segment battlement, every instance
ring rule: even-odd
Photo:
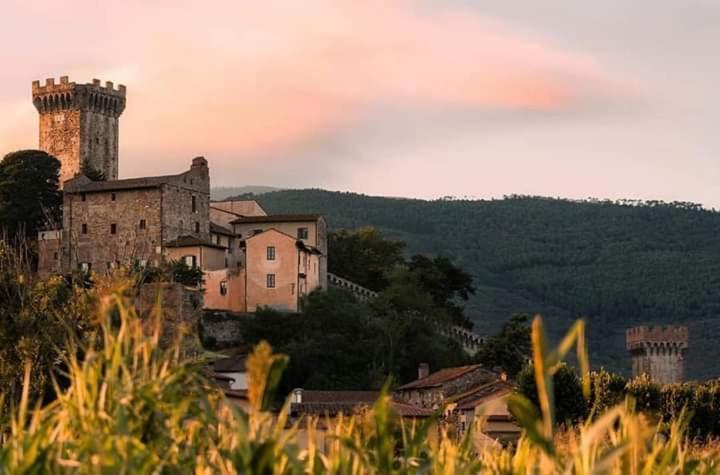
[[[40,113],[52,112],[62,110],[88,110],[118,117],[123,111],[126,103],[126,87],[120,84],[116,90],[113,82],[107,81],[103,87],[99,79],[93,79],[92,83],[78,84],[69,80],[68,76],[62,76],[57,84],[54,78],[47,78],[44,86],[37,80],[32,82],[32,93],[33,103]]]
[[[44,85],[41,86],[40,80],[36,80],[32,82],[32,90],[33,96],[45,94],[71,91],[77,86],[88,87],[93,89],[97,92],[124,97],[126,96],[126,86],[121,84],[115,90],[113,82],[107,80],[104,87],[99,79],[93,79],[92,83],[78,84],[74,82],[70,82],[68,76],[61,76],[57,84],[54,78],[47,78]]]
[[[673,347],[679,349],[688,349],[688,332],[687,327],[679,326],[640,326],[626,329],[626,344],[628,350],[641,349],[650,346],[655,346],[659,345]]]

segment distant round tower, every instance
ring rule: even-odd
[[[669,384],[684,381],[684,361],[688,346],[688,332],[687,327],[673,326],[640,326],[626,330],[626,345],[632,359],[632,373],[634,377],[639,375],[646,374],[653,380],[661,384]]]
[[[39,148],[59,159],[61,163],[60,185],[80,172],[82,166],[85,162],[94,169],[103,173],[106,180],[118,180],[119,117],[126,106],[126,88],[122,84],[115,90],[112,82],[106,82],[104,88],[96,78],[90,84],[77,84],[69,81],[67,76],[62,76],[58,85],[53,79],[48,79],[43,87],[38,80],[32,83],[32,94],[33,102],[39,113]]]

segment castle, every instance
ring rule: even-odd
[[[118,266],[134,267],[159,266],[162,262],[180,261],[203,271],[204,308],[240,312],[252,312],[261,307],[297,312],[302,298],[315,289],[327,287],[327,244],[325,219],[319,215],[268,215],[256,201],[211,202],[209,164],[204,157],[193,158],[189,170],[173,175],[124,179],[118,179],[119,152],[119,118],[126,106],[126,87],[108,82],[103,87],[98,79],[86,84],[76,84],[63,75],[58,84],[51,78],[42,87],[37,80],[32,85],[33,102],[39,113],[39,148],[59,159],[63,202],[63,224],[40,232],[38,237],[39,275],[63,274],[76,270],[111,273]],[[84,174],[85,169],[99,172],[94,181]]]

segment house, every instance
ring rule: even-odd
[[[522,430],[510,413],[507,404],[507,399],[514,391],[514,386],[505,380],[500,379],[474,388],[450,398],[446,406],[446,413],[449,420],[455,420],[458,433],[461,437],[473,424],[477,424],[475,433],[481,433],[502,444],[513,443],[520,437]],[[476,442],[476,445],[487,443],[484,437]]]
[[[521,430],[512,417],[508,409],[506,400],[514,388],[508,381],[504,373],[500,374],[486,369],[479,364],[445,368],[430,374],[428,364],[420,364],[418,371],[418,379],[399,387],[394,393],[394,399],[419,408],[442,409],[444,415],[442,423],[457,437],[461,437],[475,424],[474,443],[478,450],[491,446],[513,442],[519,437]]]
[[[469,365],[457,367],[445,368],[430,374],[427,364],[421,364],[418,371],[418,379],[397,388],[394,393],[396,399],[415,406],[434,409],[440,409],[453,396],[463,393],[471,389],[500,379],[500,375],[486,369],[480,364]]]
[[[324,218],[318,214],[283,214],[281,215],[247,216],[239,217],[231,222],[233,231],[238,238],[247,239],[270,229],[295,238],[309,248],[316,250],[319,258],[317,271],[321,288],[327,288],[327,225]]]

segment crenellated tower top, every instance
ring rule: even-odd
[[[119,159],[119,118],[126,106],[126,87],[120,84],[116,89],[112,82],[108,81],[103,85],[99,79],[93,79],[92,83],[82,84],[71,82],[67,76],[61,76],[58,83],[54,78],[48,78],[42,86],[39,80],[32,83],[32,101],[40,115],[40,130],[39,145],[41,149],[58,158],[61,162],[61,184],[79,174],[85,165],[103,173],[104,179],[113,180],[118,178]]]
[[[684,359],[689,346],[688,331],[687,327],[681,326],[639,326],[626,330],[626,346],[632,358],[632,372],[634,377],[645,374],[658,383],[665,384],[680,382],[684,380]]]
[[[62,76],[57,84],[53,78],[47,78],[44,86],[37,80],[32,82],[32,91],[33,103],[40,113],[44,113],[68,109],[85,109],[104,114],[119,117],[124,110],[126,101],[126,87],[120,84],[116,90],[112,81],[107,81],[103,87],[99,79],[93,79],[92,83],[82,84],[70,82],[68,76]]]

